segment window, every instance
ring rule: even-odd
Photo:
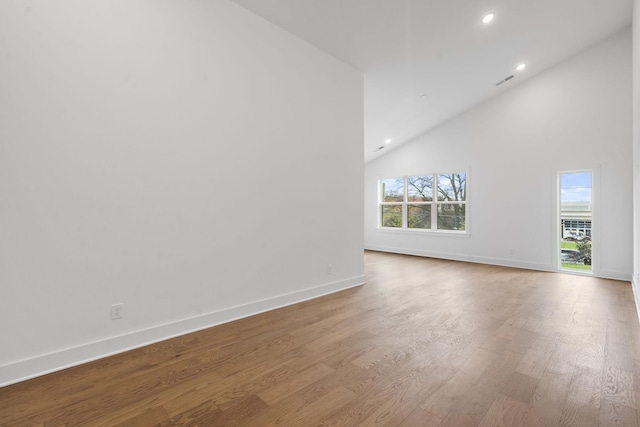
[[[576,172],[559,172],[559,222],[560,226],[559,245],[559,269],[588,273],[592,272],[592,243],[593,209],[593,175],[591,171],[580,171]]]
[[[382,206],[381,213],[381,223],[383,227],[402,227],[404,192],[404,178],[397,178],[395,179],[387,179],[381,181]]]
[[[467,231],[466,186],[466,173],[452,173],[448,174],[429,174],[414,176],[385,179],[380,180],[380,202],[379,206],[380,220],[380,227],[416,230],[428,230]]]
[[[415,229],[431,229],[431,223],[433,195],[433,185],[434,177],[431,175],[406,177],[407,187],[407,227]]]

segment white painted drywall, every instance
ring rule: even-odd
[[[363,79],[362,74],[227,0],[67,1],[63,2],[4,0],[0,5],[0,334],[0,385],[128,348],[358,284],[363,283],[363,165]],[[124,319],[111,321],[110,304],[124,302]]]
[[[630,280],[632,269],[632,255],[631,72],[631,30],[627,29],[410,142],[365,165],[365,248],[380,250],[547,270],[557,270],[556,176],[559,171],[593,169],[596,176],[594,186],[596,200],[594,248],[594,275]],[[468,171],[469,177],[470,237],[450,237],[412,232],[386,231],[377,229],[377,181],[382,178],[433,172]]]
[[[640,0],[635,0],[634,4],[632,32],[633,32],[633,136],[634,190],[634,246],[633,277],[634,293],[639,314],[640,314],[640,206]]]

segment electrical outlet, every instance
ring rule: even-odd
[[[333,273],[333,268],[332,264],[328,264],[327,269],[327,274],[330,275]]]
[[[114,320],[119,319],[124,317],[124,307],[123,303],[116,303],[118,304],[113,304],[111,307],[111,319]]]

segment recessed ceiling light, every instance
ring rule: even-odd
[[[385,142],[387,144],[391,143],[391,139],[386,139]]]
[[[492,22],[495,17],[495,14],[493,13],[487,13],[482,19],[482,23],[485,24]]]
[[[516,68],[517,71],[521,71],[525,69],[526,68],[526,64],[524,63],[520,63],[522,64],[519,64]]]

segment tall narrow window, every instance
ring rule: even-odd
[[[560,206],[559,212],[560,230],[560,256],[559,263],[562,269],[587,272],[592,272],[592,235],[593,217],[592,200],[593,196],[592,185],[592,171],[559,173],[559,182]]]

